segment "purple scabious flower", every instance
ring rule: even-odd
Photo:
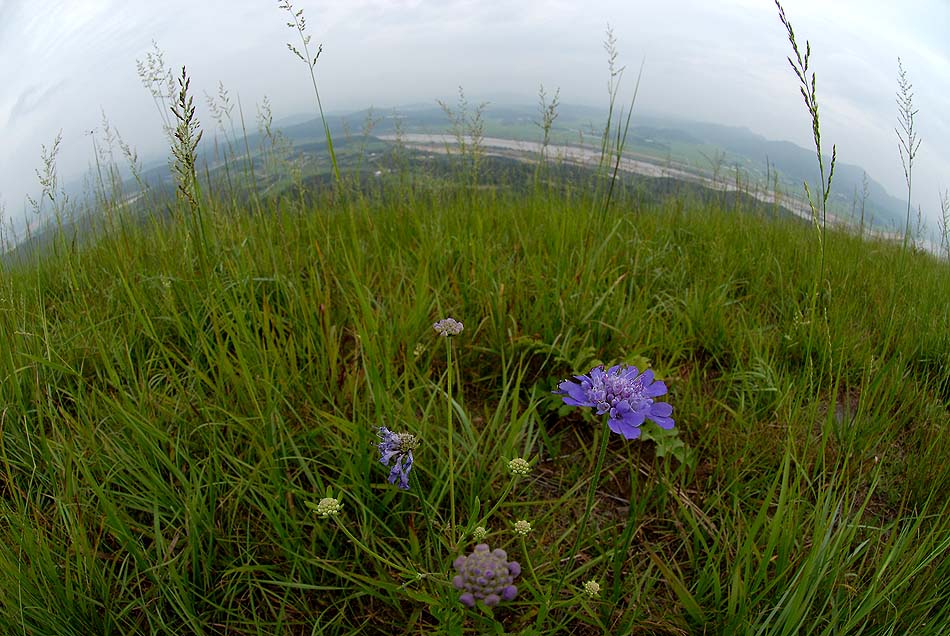
[[[496,605],[502,600],[510,601],[517,595],[517,588],[513,583],[514,578],[521,574],[521,566],[516,561],[508,562],[506,552],[501,549],[490,550],[488,544],[477,544],[470,555],[458,557],[453,564],[458,573],[453,579],[453,586],[462,592],[459,598],[460,602],[471,609],[479,599],[488,607]]]
[[[440,336],[447,337],[457,335],[461,333],[464,327],[463,323],[459,322],[452,318],[448,317],[440,320],[433,324],[434,330],[439,333]]]
[[[414,435],[406,433],[398,434],[391,431],[385,427],[379,427],[377,434],[381,439],[378,445],[381,463],[387,466],[392,462],[388,482],[393,485],[399,479],[398,487],[405,490],[409,490],[408,478],[409,472],[413,464],[413,456],[412,452],[418,445],[418,441]]]
[[[608,425],[611,431],[622,435],[627,439],[637,439],[640,435],[640,427],[647,418],[666,430],[673,428],[672,406],[665,402],[655,402],[654,399],[667,393],[667,386],[661,381],[655,381],[653,372],[649,369],[640,374],[635,366],[617,365],[605,370],[602,365],[592,369],[588,375],[575,376],[579,383],[568,380],[561,382],[554,393],[563,395],[564,404],[596,408],[597,415],[609,414]]]

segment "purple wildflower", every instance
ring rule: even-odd
[[[458,573],[453,579],[454,587],[463,592],[459,598],[460,602],[472,609],[479,599],[487,606],[491,607],[503,600],[510,601],[517,595],[517,588],[513,583],[514,578],[521,574],[521,566],[516,562],[508,562],[506,552],[501,549],[490,550],[488,544],[477,544],[470,555],[458,557],[453,564]]]
[[[452,318],[448,317],[440,320],[433,324],[434,330],[439,333],[440,336],[447,337],[457,335],[461,333],[464,327],[463,323],[459,322]]]
[[[605,371],[603,366],[594,367],[588,375],[575,376],[579,383],[568,380],[561,382],[554,393],[564,396],[564,404],[596,408],[597,415],[609,413],[608,424],[611,431],[622,435],[627,439],[637,439],[640,435],[640,427],[647,418],[666,430],[673,428],[672,406],[665,402],[654,402],[654,398],[667,394],[667,386],[661,381],[654,381],[654,373],[649,369],[640,374],[635,366],[617,365]]]
[[[398,478],[400,489],[409,490],[408,475],[413,463],[413,456],[412,451],[419,445],[415,436],[407,433],[397,434],[384,427],[379,427],[377,434],[381,439],[378,445],[380,453],[380,462],[388,467],[391,459],[393,462],[388,479],[389,484],[394,484]]]

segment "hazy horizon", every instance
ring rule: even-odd
[[[527,1],[513,9],[500,1],[358,0],[345,5],[302,2],[313,44],[325,46],[316,70],[324,107],[336,113],[453,99],[460,84],[472,102],[535,103],[540,83],[551,93],[560,86],[562,103],[606,108],[607,65],[602,43],[608,21],[617,37],[618,63],[627,67],[620,99],[628,102],[642,60],[643,77],[637,102],[637,111],[746,128],[764,137],[812,148],[811,125],[786,57],[791,49],[772,0],[730,0],[713,5],[677,0],[658,6],[633,7],[618,0],[578,3]],[[36,194],[41,145],[49,146],[61,128],[63,139],[58,165],[61,181],[74,180],[87,170],[93,158],[91,130],[101,130],[102,113],[143,159],[167,155],[158,112],[135,69],[156,41],[172,70],[187,65],[200,121],[209,136],[215,129],[203,95],[216,93],[219,80],[241,104],[249,130],[254,130],[257,107],[266,95],[277,119],[316,111],[306,67],[286,50],[286,42],[298,43],[298,34],[285,26],[289,16],[274,3],[212,1],[195,5],[176,0],[160,5],[135,6],[111,0],[49,3],[43,6],[21,0],[0,0],[0,78],[7,89],[0,98],[0,129],[7,143],[0,155],[0,203],[5,204],[7,219],[21,217],[27,193]],[[882,2],[789,0],[783,5],[801,46],[810,39],[818,86],[824,152],[837,143],[839,161],[861,165],[895,197],[907,196],[897,139],[897,57],[901,57],[913,87],[917,130],[923,142],[914,164],[914,201],[932,222],[939,211],[938,193],[950,187],[950,69],[945,38],[950,31],[950,7],[942,0],[917,0],[898,7]]]

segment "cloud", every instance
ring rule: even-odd
[[[0,40],[12,29],[12,25],[16,24],[17,19],[21,11],[24,1],[22,0],[0,0]]]
[[[6,119],[6,126],[13,126],[22,123],[20,120],[39,110],[45,109],[54,102],[55,95],[63,90],[67,84],[67,80],[63,79],[51,86],[32,85],[23,90],[10,109]]]

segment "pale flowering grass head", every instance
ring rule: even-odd
[[[464,328],[464,324],[450,317],[442,319],[433,324],[433,329],[441,336],[445,337],[454,336],[460,334]]]
[[[627,439],[640,438],[640,426],[648,419],[665,429],[673,429],[674,421],[671,417],[673,409],[669,403],[654,400],[668,392],[664,382],[655,380],[651,369],[640,373],[635,366],[617,365],[606,370],[601,366],[595,367],[586,375],[575,376],[578,382],[567,380],[560,383],[555,393],[563,396],[564,403],[569,405],[595,408],[598,415],[608,414],[608,425],[611,431],[622,435]]]

